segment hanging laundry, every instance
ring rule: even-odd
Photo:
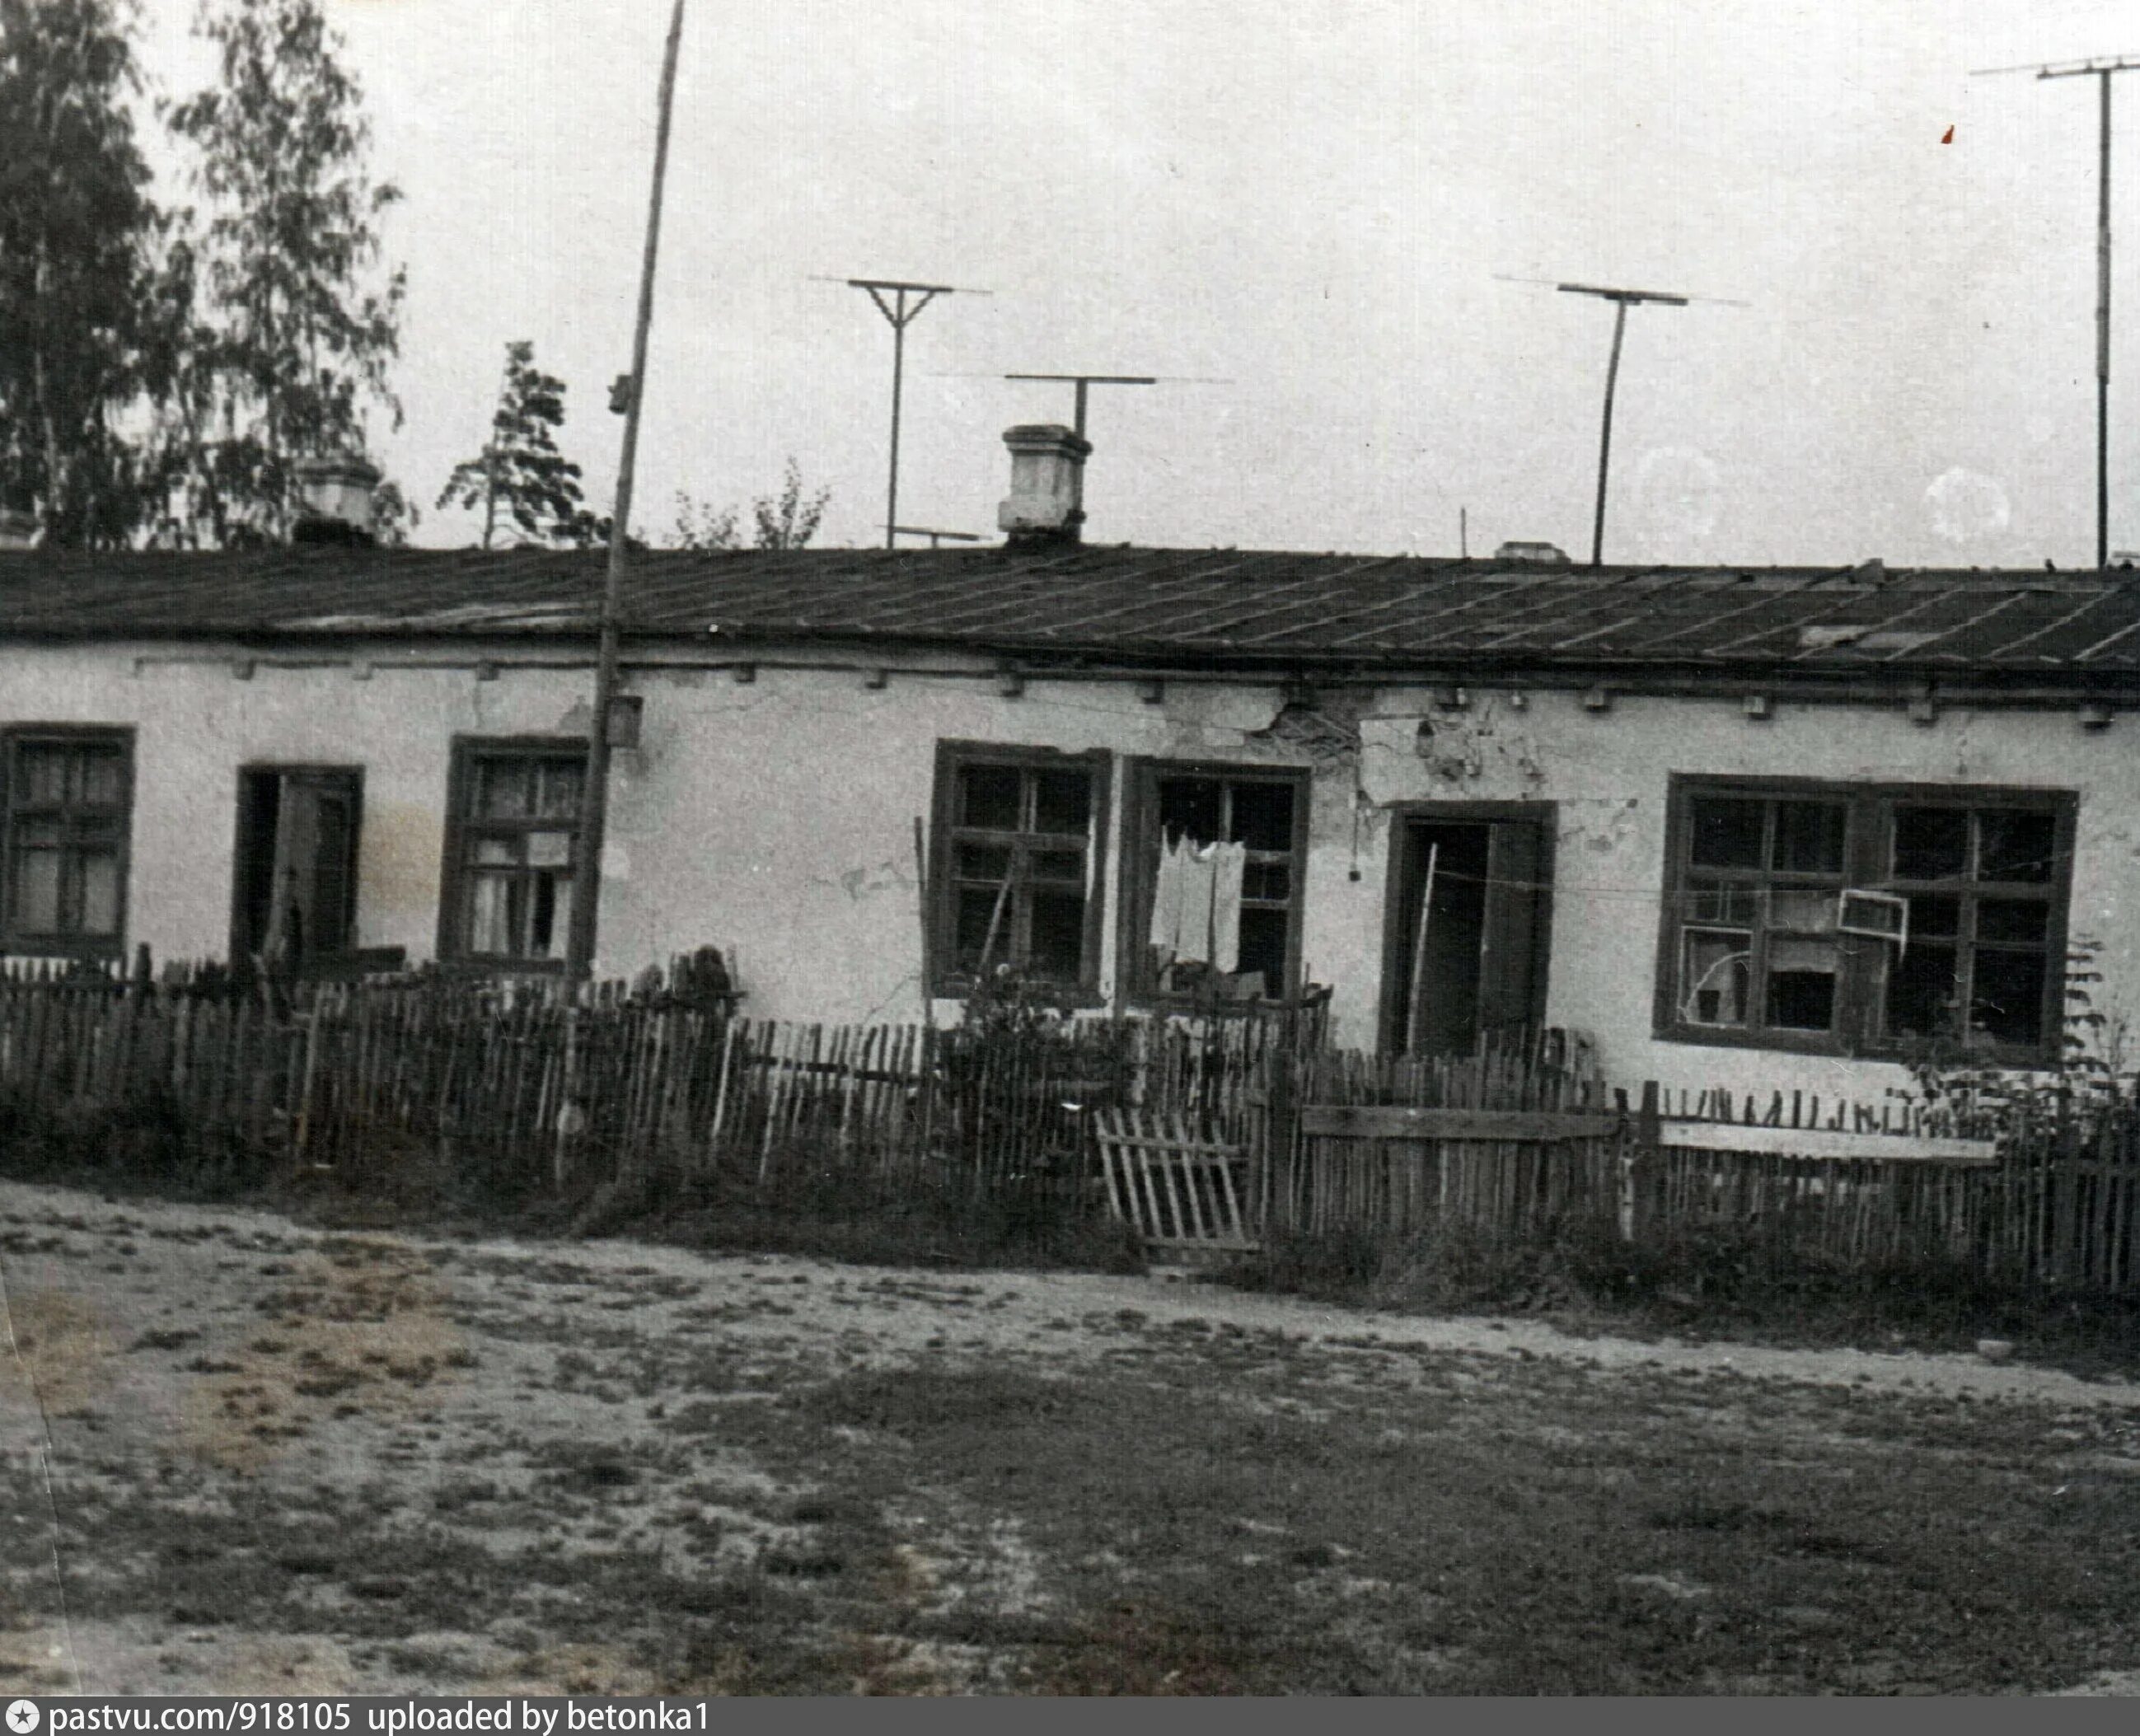
[[[1147,940],[1157,955],[1156,968],[1163,971],[1172,960],[1176,951],[1181,927],[1182,892],[1182,866],[1190,851],[1186,841],[1167,840],[1164,841],[1155,884]]]
[[[1211,914],[1209,929],[1210,964],[1221,974],[1231,975],[1238,969],[1239,929],[1246,853],[1245,845],[1236,842],[1217,845],[1213,850]]]
[[[1208,964],[1212,958],[1212,916],[1215,895],[1215,846],[1199,846],[1184,840],[1177,875],[1179,906],[1173,948],[1177,962]]]

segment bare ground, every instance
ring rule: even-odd
[[[935,1274],[611,1243],[522,1244],[318,1233],[272,1217],[0,1184],[7,1338],[0,1349],[0,1692],[1424,1691],[2131,1691],[2140,1660],[2140,1388],[1978,1359],[1573,1338],[1539,1323],[1365,1315],[1180,1282],[1023,1273]]]

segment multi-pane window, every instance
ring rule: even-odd
[[[1825,1032],[1835,1029],[1842,952],[1836,920],[1844,874],[1848,807],[1840,800],[1704,792],[1688,797],[1683,828],[1685,859],[1678,890],[1679,949],[1675,1008],[1679,1022],[1694,1027]]]
[[[1659,1031],[1681,1037],[1893,1053],[1926,1039],[1948,1039],[1992,1057],[2022,1062],[2046,1056],[2058,1040],[2063,987],[2063,922],[2070,863],[2071,798],[2051,792],[1680,780],[1673,784],[1664,952],[1660,963]],[[1844,915],[1846,891],[1878,894],[1893,932],[1880,932]]]
[[[1097,984],[1098,830],[1104,807],[1103,764],[1091,758],[946,744],[940,754],[938,809],[941,851],[935,918],[940,985],[955,988],[1003,964],[1013,965],[1031,981],[1090,992]]]
[[[1882,1000],[1882,1029],[1891,1037],[1976,1037],[1996,1044],[2040,1046],[2058,1015],[2054,942],[2064,875],[2056,813],[2045,809],[1909,802],[1892,808],[1887,885],[1908,901],[1907,944],[1888,963]]]
[[[121,949],[131,792],[131,739],[128,733],[23,729],[7,733],[4,739],[5,862],[0,864],[0,941],[11,949],[90,956],[114,956]]]
[[[1138,765],[1135,798],[1137,877],[1131,912],[1138,967],[1131,980],[1140,993],[1159,995],[1191,994],[1217,988],[1227,999],[1284,998],[1293,979],[1298,951],[1308,788],[1306,773],[1208,769],[1147,761]],[[1163,957],[1150,943],[1150,913],[1170,850],[1185,844],[1199,851],[1221,844],[1239,846],[1239,912],[1230,970],[1215,969],[1227,962],[1226,936],[1218,935],[1218,961],[1206,959],[1210,946],[1190,946],[1191,962]],[[1230,920],[1231,885],[1216,889],[1210,902],[1223,920]]]
[[[479,962],[542,965],[562,960],[566,949],[585,767],[585,750],[571,743],[457,743],[454,823],[449,829],[444,952],[449,956]]]

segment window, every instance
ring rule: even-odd
[[[244,767],[239,774],[233,919],[233,952],[278,971],[297,974],[348,959],[355,944],[362,771],[356,767],[277,766]]]
[[[471,962],[543,968],[561,964],[566,949],[585,764],[586,744],[569,738],[462,740],[455,742],[441,914],[440,956]]]
[[[937,851],[933,918],[938,993],[960,993],[982,973],[1004,963],[1016,966],[1028,980],[1089,996],[1097,993],[1100,899],[1098,888],[1107,778],[1105,758],[945,743],[940,747],[936,786]]]
[[[1893,807],[1888,887],[1907,898],[1907,942],[1888,962],[1882,998],[1882,1030],[1892,1037],[1966,1035],[1979,1045],[2041,1047],[2058,1037],[2062,998],[2063,941],[2054,950],[2069,851],[2060,848],[2058,814],[2049,810],[1912,802]]]
[[[1136,763],[1131,805],[1123,970],[1132,993],[1151,998],[1212,996],[1228,1002],[1284,998],[1297,977],[1309,784],[1307,771],[1274,771],[1144,761]],[[1227,944],[1231,885],[1220,885],[1191,900],[1210,913],[1200,934],[1192,919],[1186,947],[1155,944],[1154,904],[1163,904],[1168,857],[1185,844],[1202,856],[1213,845],[1239,846],[1239,915],[1230,959]]]
[[[1990,1057],[2024,1064],[2054,1052],[2062,1008],[2064,905],[2071,852],[2072,798],[2055,792],[1732,782],[1685,778],[1672,786],[1658,1032],[1685,1039],[1837,1052],[1896,1052],[1931,1038],[1956,1041]],[[1907,908],[1895,934],[1845,932],[1839,919],[1845,891],[1877,891]]]
[[[26,726],[4,734],[5,848],[0,875],[0,942],[16,952],[94,958],[116,957],[122,953],[130,816],[132,732]]]

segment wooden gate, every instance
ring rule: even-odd
[[[1200,1139],[1183,1118],[1134,1110],[1103,1110],[1095,1116],[1096,1132],[1110,1209],[1117,1219],[1133,1226],[1149,1248],[1187,1254],[1249,1253],[1261,1246],[1253,1228],[1257,1215],[1249,1154],[1244,1148]]]

